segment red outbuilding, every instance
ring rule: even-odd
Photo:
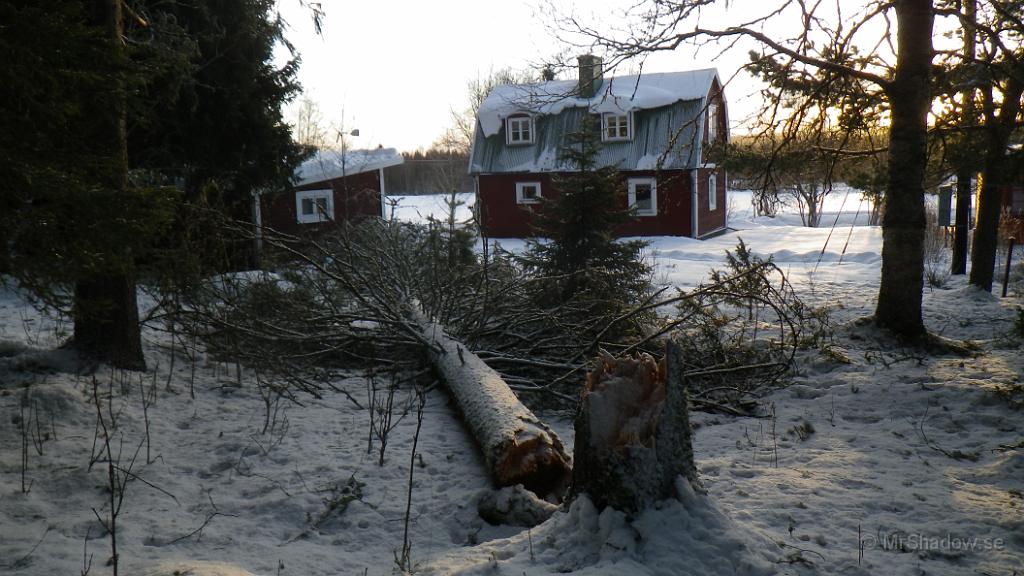
[[[258,194],[254,203],[255,220],[257,224],[283,232],[294,234],[315,231],[331,222],[385,216],[384,201],[385,191],[384,168],[402,164],[403,158],[394,148],[370,150],[335,150],[321,151],[305,162],[296,170],[293,188],[285,191]]]

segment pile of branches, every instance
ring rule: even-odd
[[[833,337],[826,308],[812,308],[799,298],[785,274],[771,259],[758,257],[740,240],[734,251],[727,251],[724,269],[712,271],[707,281],[692,291],[681,295],[677,304],[677,317],[670,323],[684,335],[680,339],[689,387],[696,404],[708,408],[736,414],[747,414],[756,410],[758,398],[773,388],[792,366],[797,350],[809,348],[819,348]]]
[[[295,390],[317,394],[357,368],[419,371],[428,343],[411,318],[413,309],[421,310],[495,370],[531,404],[574,408],[589,362],[600,354],[622,356],[644,352],[662,356],[666,334],[681,330],[688,375],[695,384],[694,405],[734,413],[751,413],[753,399],[785,373],[797,348],[824,332],[821,319],[799,301],[781,270],[770,261],[757,259],[742,244],[728,256],[727,266],[694,291],[683,292],[665,286],[633,304],[612,306],[579,298],[557,303],[545,297],[551,279],[533,275],[510,254],[488,250],[475,254],[466,239],[440,223],[416,224],[371,219],[358,224],[343,224],[313,239],[263,231],[264,247],[276,253],[275,271],[221,276],[207,283],[187,306],[210,349],[286,379]]]

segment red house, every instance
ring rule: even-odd
[[[294,176],[295,184],[291,190],[257,195],[254,205],[255,221],[259,225],[292,234],[314,231],[328,222],[385,216],[384,203],[385,189],[383,169],[402,164],[403,158],[394,148],[372,150],[322,151],[300,165]]]
[[[707,160],[709,144],[729,138],[727,106],[719,77],[714,69],[603,78],[601,59],[590,55],[579,57],[579,79],[495,87],[480,106],[469,171],[476,178],[477,212],[484,237],[529,237],[531,213],[542,206],[541,199],[556,196],[551,177],[571,170],[559,160],[559,150],[588,115],[599,117],[603,144],[597,160],[598,165],[617,167],[622,177],[627,206],[633,209],[637,218],[619,231],[622,236],[674,235],[701,238],[722,230],[727,226],[726,173]]]
[[[1024,181],[1019,181],[1016,183],[1002,188],[1002,211],[1016,220],[1016,226],[1007,225],[1013,229],[1014,236],[1018,243],[1024,242]]]
[[[1008,154],[1012,167],[1012,173],[1009,179],[1010,184],[1001,187],[1001,208],[1003,213],[1009,215],[1014,221],[1015,225],[1011,224],[1006,227],[1012,228],[1012,232],[1018,244],[1024,242],[1024,168],[1022,168],[1022,160],[1024,160],[1024,147],[1020,143],[1009,146]]]

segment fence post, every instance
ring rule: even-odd
[[[1008,250],[1004,274],[1001,297],[1007,297],[1007,288],[1011,265],[1013,251],[1015,244],[1015,237],[1010,237]]]

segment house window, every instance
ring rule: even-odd
[[[603,123],[602,132],[604,141],[618,141],[629,140],[632,136],[631,129],[630,114],[624,114],[620,115],[614,114],[606,114],[602,116]]]
[[[657,215],[657,204],[656,181],[652,178],[644,178],[642,179],[630,179],[628,183],[628,198],[629,208],[634,211],[637,216],[653,216]]]
[[[310,190],[304,191],[296,192],[296,211],[298,223],[314,223],[327,221],[334,219],[333,200],[333,195],[332,190]]]
[[[1018,215],[1024,215],[1024,188],[1018,186],[1012,189],[1012,198],[1011,200],[1013,212]]]
[[[516,200],[518,204],[528,204],[539,203],[541,196],[541,184],[538,182],[520,182],[516,184]]]
[[[507,144],[530,144],[534,142],[534,129],[533,118],[528,116],[515,116],[507,119]]]
[[[709,211],[713,211],[717,209],[717,180],[715,174],[711,174],[709,177],[708,186],[708,199]]]
[[[708,129],[708,142],[713,143],[717,141],[719,136],[719,108],[718,104],[713,103],[708,105],[707,113]]]

